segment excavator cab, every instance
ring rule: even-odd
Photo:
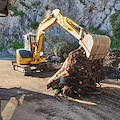
[[[35,40],[36,34],[25,34],[27,35],[23,35],[24,41],[24,49],[27,50],[31,51],[32,54],[35,50],[35,46],[36,42]]]
[[[37,35],[31,34],[25,34],[27,35],[23,35],[24,43],[24,48],[22,49],[17,49],[16,52],[17,63],[20,64],[28,64],[30,60],[31,61],[32,60],[34,51],[35,51],[35,46],[34,48],[35,42],[35,36]]]
[[[33,55],[35,51],[36,48],[35,47],[37,43],[36,42],[36,34],[28,33],[30,34],[23,35],[24,43],[24,48],[22,49],[17,49],[16,52],[17,63],[20,64],[29,64],[30,62],[31,60],[32,62],[33,56]],[[41,49],[40,56],[41,58],[43,56],[43,52]],[[45,59],[44,63],[46,61]]]
[[[23,35],[24,41],[24,49],[30,51],[32,55],[32,57],[35,51],[35,47],[37,43],[36,42],[36,34],[28,33],[30,34]],[[42,48],[40,54],[40,56],[43,56],[44,54],[43,50],[44,51],[43,49],[45,48]]]

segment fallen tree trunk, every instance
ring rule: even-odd
[[[79,48],[71,52],[66,59],[61,69],[58,71],[49,79],[47,87],[49,90],[49,88],[58,89],[60,93],[70,96],[74,96],[76,95],[78,96],[83,95],[88,93],[89,95],[96,87],[96,83],[98,83],[102,80],[105,79],[105,76],[103,68],[103,61],[97,61],[99,60],[92,61],[88,60],[85,53],[84,49],[80,46]]]

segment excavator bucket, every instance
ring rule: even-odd
[[[109,37],[105,35],[100,35],[88,34],[82,39],[84,40],[80,40],[79,43],[85,50],[86,52],[86,56],[90,59],[88,60],[103,59],[105,56],[106,55],[111,43],[111,41]]]

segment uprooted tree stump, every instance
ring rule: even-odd
[[[92,61],[88,59],[87,60],[86,54],[84,49],[80,46],[79,48],[75,50],[70,53],[69,54],[64,63],[61,69],[54,74],[49,80],[47,87],[48,89],[50,88],[57,89],[60,91],[57,93],[60,93],[64,95],[71,96],[78,96],[78,97],[85,94],[90,94],[96,87],[96,83],[98,83],[98,85],[101,80],[105,79],[105,76],[103,68],[103,61],[100,61],[96,60]]]

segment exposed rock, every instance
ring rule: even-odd
[[[112,0],[101,0],[97,1],[93,0],[59,0],[61,1],[55,0],[40,0],[36,1],[32,0],[10,0],[11,5],[17,9],[17,15],[14,14],[15,11],[10,9],[9,14],[7,18],[1,18],[0,21],[0,32],[1,34],[0,39],[4,40],[3,41],[2,45],[7,38],[9,42],[10,41],[16,41],[24,43],[23,42],[23,34],[26,34],[30,32],[36,33],[36,29],[33,29],[32,22],[37,22],[39,23],[46,18],[47,15],[54,9],[60,9],[63,14],[71,19],[77,23],[87,28],[92,26],[108,33],[111,34],[111,27],[109,19],[110,15],[114,14],[116,10],[120,10],[120,1]],[[60,26],[61,25],[56,24],[46,31],[47,34],[50,35],[50,39],[54,39],[56,37],[63,40],[70,40],[67,42],[72,42],[76,39]]]
[[[120,6],[119,8],[120,5],[120,1],[117,0],[115,5],[115,9],[120,10]]]
[[[6,50],[3,50],[0,54],[0,57],[7,57],[11,54]]]
[[[10,55],[15,56],[16,56],[16,53],[14,49],[13,48],[10,48],[6,50],[8,51]]]

